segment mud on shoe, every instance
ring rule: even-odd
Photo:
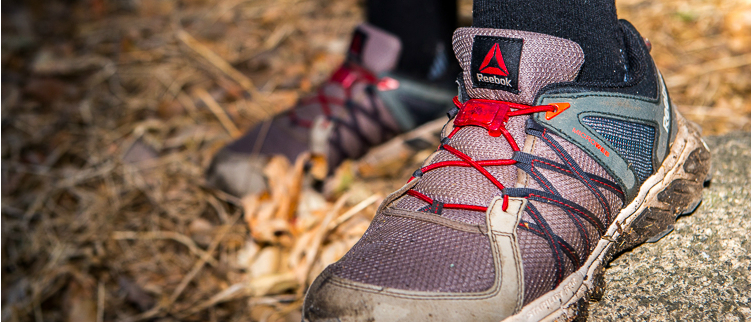
[[[620,23],[625,37],[629,75],[621,84],[575,82],[585,58],[580,46],[572,41],[537,33],[497,29],[459,28],[454,35],[454,50],[463,70],[463,85],[442,135],[442,143],[406,185],[383,201],[363,238],[339,261],[327,267],[309,288],[303,307],[304,321],[533,321],[570,320],[584,314],[587,301],[601,291],[604,266],[615,253],[640,244],[670,228],[677,215],[692,209],[699,201],[709,166],[709,153],[696,127],[685,120],[672,106],[665,85],[637,31],[626,21]]]
[[[286,112],[258,125],[217,153],[207,171],[207,179],[209,183],[232,194],[239,196],[260,191],[266,187],[266,179],[263,175],[263,168],[271,155],[283,155],[293,162],[301,153],[309,152],[325,158],[329,171],[346,159],[360,157],[372,147],[384,142],[396,135],[444,115],[451,108],[450,98],[456,94],[456,85],[451,77],[430,82],[401,75],[395,68],[400,56],[401,42],[397,37],[368,24],[361,24],[354,32],[346,61],[317,92],[300,100],[298,104]]]

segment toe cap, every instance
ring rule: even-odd
[[[383,288],[351,281],[335,276],[327,269],[315,280],[309,289],[303,305],[303,315],[304,321],[488,321],[498,321],[508,315],[498,310],[498,287],[485,292],[468,294],[452,293],[412,292],[387,288]]]

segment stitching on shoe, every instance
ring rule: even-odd
[[[426,222],[440,225],[465,232],[481,234],[486,234],[488,228],[484,225],[473,225],[448,219],[428,213],[424,212],[411,211],[402,209],[391,208],[387,208],[381,213],[384,215],[408,218]]]

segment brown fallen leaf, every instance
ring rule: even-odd
[[[281,254],[281,249],[276,246],[271,246],[261,249],[248,268],[250,278],[256,278],[275,273],[279,270]]]
[[[278,200],[278,209],[275,218],[289,221],[293,218],[297,205],[299,195],[304,177],[305,177],[304,172],[305,165],[310,158],[310,153],[303,153],[296,159],[293,169],[285,174],[286,179],[284,183],[285,187],[284,192],[278,191],[273,192],[279,194],[274,199]]]
[[[321,194],[311,188],[307,188],[302,191],[298,200],[298,205],[295,217],[294,227],[296,236],[301,233],[309,231],[312,227],[320,221],[326,213],[326,209],[331,206]]]
[[[252,264],[260,250],[260,246],[252,240],[248,239],[250,240],[246,240],[245,245],[238,251],[237,256],[237,266],[242,269],[247,271]]]

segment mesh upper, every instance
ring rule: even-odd
[[[653,173],[652,158],[652,145],[644,142],[655,142],[655,128],[651,126],[604,117],[592,116],[582,117],[582,122],[590,127],[596,132],[605,138],[627,161],[631,166],[635,173],[642,181],[649,177]]]
[[[553,288],[555,279],[554,260],[549,244],[542,238],[524,229],[517,229],[524,268],[525,286],[525,305]],[[536,201],[529,201],[541,213],[554,232],[575,248],[577,254],[589,254],[594,248],[600,236],[595,226],[577,216],[573,211],[566,212],[563,208]],[[562,197],[583,206],[594,214],[607,226],[609,222],[606,217],[606,210],[597,199],[580,181],[560,173],[538,168],[537,170],[549,180]],[[573,144],[554,134],[549,134],[552,140],[560,144],[571,157],[585,172],[600,176],[608,180],[614,180],[595,160]],[[623,201],[614,193],[598,186],[597,190],[604,196],[606,205],[611,213],[617,213],[623,205]],[[548,145],[542,143],[538,140],[532,149],[531,154],[549,159],[558,162],[562,161]],[[577,221],[590,239],[589,247],[585,249],[585,242],[577,228]],[[573,272],[574,268],[569,260],[564,260],[565,265],[564,274],[566,276]],[[539,190],[545,189],[532,179],[528,178],[528,188]],[[532,217],[526,211],[522,218],[522,222],[533,222]],[[568,219],[572,217],[577,219]]]
[[[528,303],[553,288],[554,263],[550,248],[545,240],[526,230],[517,230],[519,241],[520,249],[523,259],[525,285],[524,304]]]
[[[328,268],[336,275],[354,281],[386,287],[419,291],[452,292],[478,292],[486,290],[492,286],[495,271],[490,250],[490,244],[485,234],[461,231],[440,225],[413,219],[379,214],[374,219],[371,225],[362,238],[341,260]]]

